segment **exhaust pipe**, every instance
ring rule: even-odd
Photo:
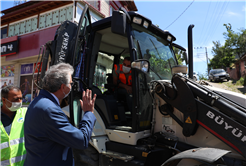
[[[188,75],[189,73],[189,78],[193,79],[193,48],[192,33],[192,29],[194,26],[192,23],[190,26],[189,24],[188,31],[188,52],[189,66],[188,71],[189,69]]]

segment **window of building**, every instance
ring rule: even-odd
[[[110,16],[112,16],[114,10],[112,6],[110,6]]]
[[[10,25],[9,24],[8,37],[17,36],[22,34],[31,32],[37,30],[37,16],[27,19],[19,21]]]
[[[7,27],[3,27],[5,28],[1,28],[1,39],[8,37],[7,36]]]
[[[98,21],[99,20],[91,15],[91,23]]]

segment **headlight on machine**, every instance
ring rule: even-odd
[[[143,26],[147,29],[149,25],[150,24],[146,21],[144,21]]]
[[[133,20],[133,22],[140,25],[142,22],[142,18],[136,17],[134,17]]]
[[[146,20],[140,17],[136,17],[136,15],[133,19],[133,23],[135,23],[142,26],[147,29],[149,25],[149,22]]]

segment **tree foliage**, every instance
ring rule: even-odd
[[[184,56],[186,56],[184,52],[184,51],[181,50],[175,47],[173,47],[174,52],[178,62],[178,65],[183,65],[183,64],[184,59],[185,61]]]
[[[209,68],[223,68],[230,67],[232,63],[236,62],[235,61],[235,58],[236,56],[240,58],[246,53],[246,29],[240,29],[240,31],[238,32],[233,31],[230,23],[224,25],[227,31],[223,33],[224,36],[226,40],[224,45],[221,45],[219,41],[213,41],[214,46],[212,48],[212,52],[214,56],[210,61],[209,66]]]
[[[203,73],[198,73],[197,76],[198,76],[198,80],[208,80],[207,77],[208,79],[207,73],[201,74]]]

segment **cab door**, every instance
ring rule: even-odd
[[[73,57],[72,64],[74,68],[73,80],[74,84],[70,94],[69,103],[70,103],[69,107],[70,113],[70,120],[71,124],[77,127],[78,127],[80,120],[81,122],[82,114],[82,110],[80,104],[80,99],[82,99],[82,92],[86,89],[87,89],[86,85],[84,82],[84,69],[85,63],[84,65],[86,54],[86,48],[89,35],[91,28],[91,23],[89,9],[88,5],[86,4],[82,13],[78,26],[75,38],[74,37],[75,43],[74,53]]]

